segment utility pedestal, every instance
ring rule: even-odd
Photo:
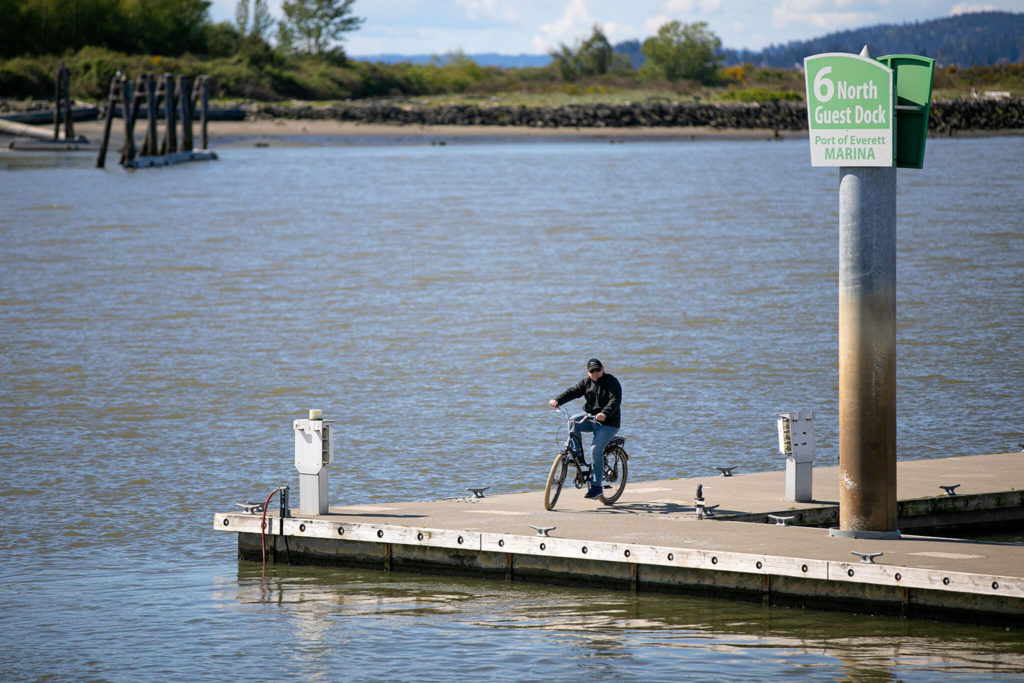
[[[307,515],[322,515],[328,513],[328,481],[326,465],[333,463],[333,430],[330,421],[324,421],[320,410],[310,410],[309,419],[296,419],[293,423],[295,438],[295,465],[300,477],[300,511]]]
[[[779,451],[787,456],[786,469],[785,500],[797,502],[813,502],[813,462],[816,451],[813,423],[814,414],[811,410],[778,414],[777,424],[779,439]]]

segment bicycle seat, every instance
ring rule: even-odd
[[[620,446],[624,445],[625,440],[625,436],[614,436],[609,442],[607,447],[616,446]]]

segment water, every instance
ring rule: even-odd
[[[599,356],[624,385],[624,422],[635,480],[712,475],[717,464],[745,471],[780,469],[773,417],[778,411],[815,410],[820,464],[837,462],[837,171],[811,168],[805,142],[502,142],[458,145],[396,144],[223,150],[220,161],[135,172],[93,170],[91,157],[0,154],[0,449],[4,520],[0,665],[9,679],[137,680],[141,678],[367,680],[446,677],[665,680],[698,673],[708,678],[864,679],[1017,678],[1024,672],[1024,641],[1019,632],[781,609],[696,599],[317,568],[261,567],[235,561],[234,535],[212,531],[212,514],[296,481],[290,421],[315,406],[340,425],[329,489],[333,503],[440,498],[489,484],[493,493],[541,489],[560,424],[546,407],[547,398],[582,376],[584,359]],[[1024,196],[1019,187],[1024,137],[929,141],[926,170],[899,173],[899,453],[905,459],[1007,451],[1024,441],[1021,348],[1024,331]]]

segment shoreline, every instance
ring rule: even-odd
[[[709,126],[588,127],[404,124],[366,123],[331,119],[262,118],[239,121],[212,121],[207,124],[212,149],[252,147],[290,147],[369,144],[432,144],[500,142],[593,142],[616,143],[646,141],[774,141],[807,138],[807,130],[784,130],[760,128],[721,128]],[[949,135],[931,134],[930,138],[1018,137],[1024,134],[1024,129],[966,130]],[[104,121],[98,119],[74,123],[75,134],[87,138],[87,148],[97,147],[102,140]],[[123,121],[116,118],[111,129],[110,150],[120,150],[123,136]],[[29,139],[0,134],[0,148],[6,149],[11,141]],[[199,124],[193,123],[193,134],[198,150]],[[136,124],[136,140],[141,138],[142,125]],[[161,135],[164,128],[162,120],[158,129]]]
[[[776,131],[769,129],[718,129],[710,127],[552,127],[473,125],[386,124],[317,119],[268,118],[242,121],[212,121],[208,123],[208,134],[213,148],[256,146],[300,146],[330,144],[349,144],[418,142],[435,144],[452,142],[519,141],[556,141],[589,140],[605,142],[667,140],[770,140],[806,137],[807,131]],[[91,143],[100,143],[103,132],[103,120],[74,123],[75,134],[86,136]],[[111,144],[121,145],[123,127],[117,118],[111,132]],[[193,123],[193,134],[198,144],[199,126]],[[136,125],[136,137],[141,129]]]
[[[380,101],[353,103],[348,101],[325,105],[306,103],[250,103],[227,110],[235,119],[209,121],[210,147],[312,146],[358,144],[437,144],[481,142],[597,141],[606,142],[649,141],[729,140],[734,141],[808,139],[806,104],[801,102],[781,101],[754,103],[599,103],[535,107],[496,105],[472,105],[408,106]],[[964,137],[1018,136],[1024,134],[1024,97],[997,100],[985,99],[932,102],[929,117],[929,137]],[[87,138],[90,144],[100,144],[104,123],[101,118],[75,122],[76,133]],[[110,144],[120,146],[124,123],[117,119],[112,127]],[[136,137],[141,139],[144,122],[136,122]]]

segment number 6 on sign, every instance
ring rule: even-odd
[[[834,92],[834,86],[832,81],[825,77],[832,72],[832,67],[826,66],[820,70],[814,79],[814,91],[819,102],[826,103],[831,100]]]

